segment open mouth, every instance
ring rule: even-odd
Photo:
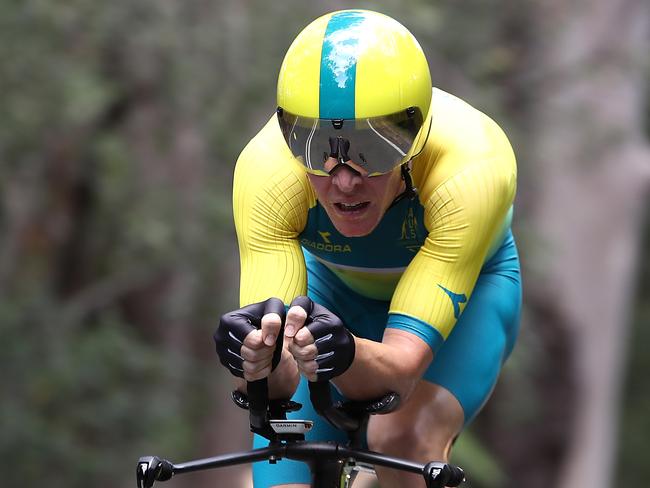
[[[347,203],[339,202],[334,204],[339,211],[347,213],[359,212],[365,209],[371,204],[368,200],[364,202],[352,203]]]

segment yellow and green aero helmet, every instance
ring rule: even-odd
[[[428,115],[432,91],[429,67],[421,47],[413,35],[400,23],[388,16],[367,10],[343,10],[324,15],[307,26],[292,43],[281,66],[277,88],[278,120],[286,141],[293,154],[311,174],[326,175],[344,164],[362,174],[370,176],[386,173],[407,162],[421,150],[426,140],[430,126]]]

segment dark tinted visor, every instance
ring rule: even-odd
[[[308,172],[319,175],[328,175],[332,169],[332,161],[334,165],[345,163],[367,175],[372,176],[386,173],[408,160],[408,154],[423,123],[423,118],[419,109],[411,108],[386,116],[347,120],[318,119],[298,116],[279,108],[277,113],[280,126],[286,142],[294,156],[306,167]]]

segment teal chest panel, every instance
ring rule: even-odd
[[[377,227],[369,235],[362,237],[345,237],[337,231],[322,206],[317,202],[316,206],[310,209],[306,227],[299,237],[302,246],[312,254],[324,261],[337,265],[379,269],[406,267],[423,244],[427,234],[424,224],[424,210],[417,199],[412,200],[404,199],[388,210]]]

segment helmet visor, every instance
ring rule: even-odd
[[[305,166],[309,173],[319,175],[329,175],[335,167],[344,164],[369,177],[386,173],[408,160],[408,155],[423,123],[423,118],[420,110],[413,107],[391,115],[358,119],[321,119],[297,116],[279,108],[277,113],[280,126],[286,142],[294,157]]]

